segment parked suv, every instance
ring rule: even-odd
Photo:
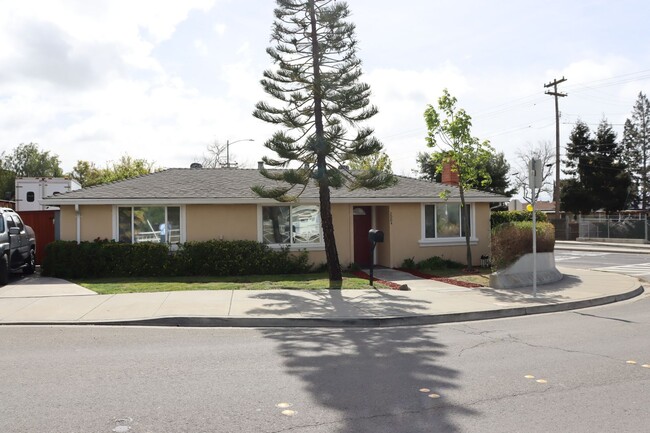
[[[35,267],[35,254],[36,240],[34,230],[30,227],[24,224],[21,218],[13,209],[5,208],[0,208],[0,286],[7,283],[10,272],[22,270],[24,274],[30,274],[34,273]]]

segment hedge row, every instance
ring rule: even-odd
[[[437,256],[433,256],[421,261],[416,263],[413,258],[408,258],[403,261],[400,267],[404,269],[417,270],[425,270],[448,269],[459,269],[466,266],[461,263],[451,260],[447,259]]]
[[[496,211],[491,213],[491,228],[494,228],[501,224],[508,223],[517,222],[532,221],[532,217],[533,213],[528,211]],[[547,215],[540,211],[536,211],[536,218],[537,222],[547,222],[548,220]]]
[[[492,265],[497,269],[502,269],[513,263],[522,256],[533,251],[532,238],[532,222],[524,221],[526,222],[518,222],[506,223],[499,225],[492,230],[491,250],[492,256]],[[536,240],[537,252],[554,252],[555,234],[554,226],[550,223],[546,222],[536,223]]]
[[[42,267],[44,275],[62,278],[178,276],[222,276],[301,273],[308,272],[311,267],[308,261],[308,255],[305,251],[298,253],[290,253],[288,249],[274,250],[266,245],[252,241],[236,241],[214,240],[202,242],[188,242],[180,246],[179,250],[171,252],[166,244],[146,243],[129,244],[103,240],[97,240],[93,242],[55,241],[46,246],[46,257]]]

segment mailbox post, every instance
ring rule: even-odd
[[[369,277],[370,275],[369,282],[370,286],[373,286],[373,278],[374,256],[374,251],[377,243],[384,242],[384,232],[376,229],[370,229],[368,235],[370,243],[370,260]]]

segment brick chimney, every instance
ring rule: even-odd
[[[459,186],[459,176],[457,171],[452,169],[453,163],[448,162],[443,165],[443,167],[441,179],[441,183],[450,185]]]

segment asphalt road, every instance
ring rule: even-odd
[[[650,281],[650,254],[644,254],[613,253],[609,252],[594,252],[571,250],[556,250],[555,253],[556,266],[579,268],[584,269],[593,269],[629,275],[642,279],[646,281]]]
[[[650,412],[650,296],[644,295],[631,301],[591,309],[510,319],[420,327],[373,329],[214,329],[86,327],[0,327],[0,432],[137,432],[319,432],[355,433],[370,432],[648,432]]]

